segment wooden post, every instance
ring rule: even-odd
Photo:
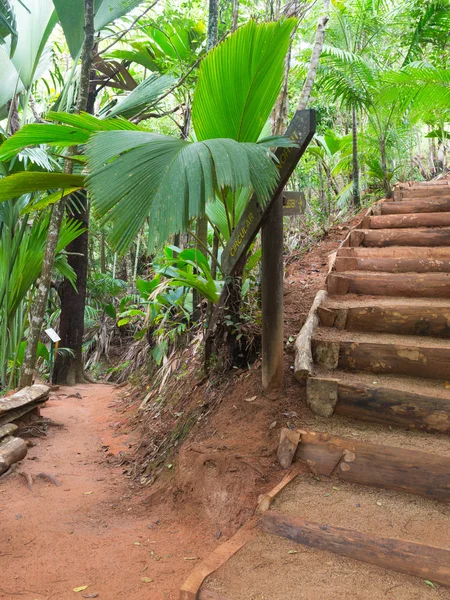
[[[284,267],[283,260],[283,198],[281,194],[272,206],[265,222],[262,227],[261,239],[262,243],[262,382],[263,390],[268,392],[281,390],[283,384],[283,362],[284,354],[283,350],[284,334],[283,319],[284,315],[283,292]]]

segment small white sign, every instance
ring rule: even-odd
[[[45,332],[50,339],[51,341],[55,343],[60,341],[61,339],[54,329],[50,328],[48,329],[46,329]]]

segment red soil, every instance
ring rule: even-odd
[[[196,521],[183,518],[161,503],[154,510],[151,504],[142,505],[145,491],[131,489],[119,466],[108,463],[108,452],[125,450],[126,437],[112,437],[118,421],[114,402],[115,388],[107,385],[81,385],[74,388],[61,388],[42,411],[43,415],[64,424],[64,429],[52,429],[47,438],[37,440],[37,445],[30,449],[21,469],[31,474],[48,473],[61,482],[59,487],[39,478],[34,479],[33,491],[29,491],[24,478],[17,473],[0,482],[0,599],[8,600],[21,597],[25,600],[66,600],[96,593],[101,600],[122,600],[169,600],[177,598],[180,585],[198,559],[206,556],[216,543],[214,536],[198,527]],[[87,589],[76,594],[72,589],[86,584]],[[82,399],[65,397],[76,392],[82,394]],[[144,582],[142,578],[151,578],[153,582]]]
[[[286,390],[275,400],[261,394],[259,364],[255,364],[250,371],[235,372],[224,385],[211,390],[207,381],[201,387],[192,386],[195,402],[206,403],[214,396],[218,398],[216,410],[197,423],[182,446],[172,469],[166,468],[155,486],[138,488],[127,480],[116,456],[122,452],[133,453],[141,435],[154,435],[143,427],[129,432],[132,423],[136,424],[139,404],[145,391],[133,401],[128,393],[107,385],[83,385],[59,390],[42,410],[42,414],[64,425],[64,429],[53,429],[31,449],[21,469],[31,474],[48,473],[62,482],[60,487],[36,477],[32,492],[28,490],[24,479],[19,473],[0,481],[0,599],[9,600],[20,597],[26,600],[74,599],[98,593],[98,598],[106,600],[170,600],[178,598],[178,589],[198,560],[204,558],[253,514],[259,495],[271,489],[284,476],[276,462],[276,449],[280,427],[293,418],[296,422],[302,388],[297,386],[292,375],[289,337],[299,332],[302,314],[308,311],[315,294],[323,286],[327,270],[327,257],[347,234],[346,228],[336,228],[327,239],[286,269],[285,288]],[[88,585],[88,589],[75,593],[74,588]],[[83,398],[68,397],[79,392]]]

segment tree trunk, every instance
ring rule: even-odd
[[[233,0],[232,18],[231,31],[232,33],[236,30],[238,25],[239,11],[239,0]]]
[[[57,244],[64,215],[65,203],[63,199],[53,207],[48,231],[43,264],[33,308],[31,312],[27,346],[25,351],[20,383],[21,388],[31,384],[35,367],[37,348],[47,305]],[[85,36],[83,46],[81,62],[81,69],[76,112],[80,112],[86,109],[88,101],[90,73],[92,64],[92,52],[94,44],[94,0],[85,0]],[[65,160],[64,173],[71,173],[73,169],[73,163],[69,160]],[[68,156],[74,155],[74,148],[69,148]],[[85,253],[87,253],[87,236]]]
[[[305,81],[301,94],[297,109],[301,110],[305,109],[308,103],[315,80],[322,50],[324,42],[326,28],[329,18],[328,13],[329,15],[330,0],[323,0],[323,12],[318,21],[315,39],[313,47],[307,75]]]
[[[219,11],[218,0],[209,0],[209,9],[208,26],[207,49],[208,51],[214,47],[217,43],[218,39],[218,17]]]
[[[88,242],[89,210],[86,191],[77,192],[76,210],[70,209],[68,213],[69,218],[74,219],[87,230],[67,246],[68,261],[76,273],[76,290],[68,280],[64,279],[60,289],[61,306],[60,327],[59,334],[61,338],[60,346],[64,348],[70,348],[74,354],[57,355],[54,367],[53,379],[55,383],[63,385],[72,385],[85,382],[82,349],[84,330],[84,318],[88,263]]]
[[[28,339],[24,355],[19,386],[20,388],[31,385],[32,383],[36,361],[36,354],[44,317],[47,306],[48,299],[57,244],[64,214],[65,204],[63,199],[53,206],[47,234],[47,237],[42,270],[39,278],[29,324]],[[68,172],[67,168],[64,172]]]
[[[352,168],[353,190],[353,205],[357,210],[360,206],[360,192],[359,169],[358,144],[358,137],[356,108],[353,105],[352,110]]]
[[[104,232],[102,232],[100,238],[100,270],[102,274],[106,274],[106,255],[105,240],[105,236]]]
[[[72,349],[73,355],[56,356],[53,378],[55,383],[63,385],[72,385],[85,382],[82,346],[84,334],[84,317],[86,301],[87,280],[89,259],[88,255],[89,235],[89,205],[87,192],[84,190],[76,194],[76,199],[68,211],[68,217],[82,226],[86,230],[67,247],[69,263],[76,273],[76,290],[68,280],[64,279],[60,292],[61,302],[60,331],[61,347]],[[92,70],[92,63],[94,47],[94,33],[93,24],[87,20],[86,14],[85,30],[86,40],[89,45],[88,51],[83,54],[80,82],[80,95],[77,105],[77,112],[84,110],[90,114],[94,114],[95,94],[95,85],[89,84],[95,74]]]

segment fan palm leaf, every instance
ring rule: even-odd
[[[192,114],[193,125],[198,140],[217,138],[228,138],[243,142],[256,142],[272,110],[282,85],[284,60],[290,43],[290,36],[296,24],[296,19],[288,19],[283,22],[257,24],[252,20],[211,51],[201,63],[198,82],[194,95]]]
[[[99,216],[111,221],[113,228],[111,242],[118,252],[125,251],[148,217],[150,226],[149,241],[150,247],[165,240],[170,234],[187,228],[190,218],[204,212],[206,202],[214,198],[216,191],[230,189],[253,188],[264,203],[277,181],[277,169],[264,146],[256,144],[241,144],[231,139],[218,139],[193,142],[143,131],[135,132],[101,132],[93,136],[89,142],[86,151],[89,174],[86,184],[93,198],[93,204]]]

